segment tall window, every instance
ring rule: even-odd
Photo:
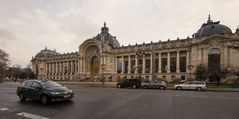
[[[186,64],[187,66],[186,59],[187,61],[186,54],[187,56],[186,52],[182,52],[181,54],[180,52],[179,64],[180,72],[186,72],[186,66],[187,68]]]
[[[167,71],[167,53],[163,53],[161,59],[161,67],[162,73],[166,73]]]
[[[121,73],[122,69],[122,58],[121,57],[117,57],[117,73]]]
[[[172,72],[176,72],[176,53],[170,53],[170,71]]]

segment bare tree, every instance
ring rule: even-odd
[[[3,79],[3,77],[4,73],[7,68],[9,60],[9,56],[4,50],[0,49],[0,83],[2,83]]]

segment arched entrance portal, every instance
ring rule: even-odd
[[[209,77],[209,81],[217,81],[216,77],[217,78],[219,78],[214,75],[217,74],[220,72],[220,56],[221,52],[220,54],[220,49],[216,48],[211,49],[208,53],[208,67]]]
[[[99,74],[100,62],[98,57],[97,56],[93,56],[91,60],[90,69],[91,76],[97,76]]]

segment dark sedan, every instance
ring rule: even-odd
[[[20,101],[24,101],[27,99],[40,100],[42,104],[46,104],[48,102],[59,101],[70,100],[72,99],[74,94],[73,94],[72,90],[68,89],[68,88],[61,85],[53,81],[49,80],[30,80],[25,82],[24,81],[23,85],[18,87],[17,90],[17,94],[19,97]]]
[[[141,87],[141,81],[137,79],[127,79],[123,80],[117,83],[117,87],[120,88],[128,87],[137,88]]]

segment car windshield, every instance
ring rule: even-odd
[[[53,81],[44,81],[46,82],[41,82],[41,85],[45,87],[56,87],[63,86]]]
[[[183,84],[191,84],[193,82],[189,81],[187,81]]]

